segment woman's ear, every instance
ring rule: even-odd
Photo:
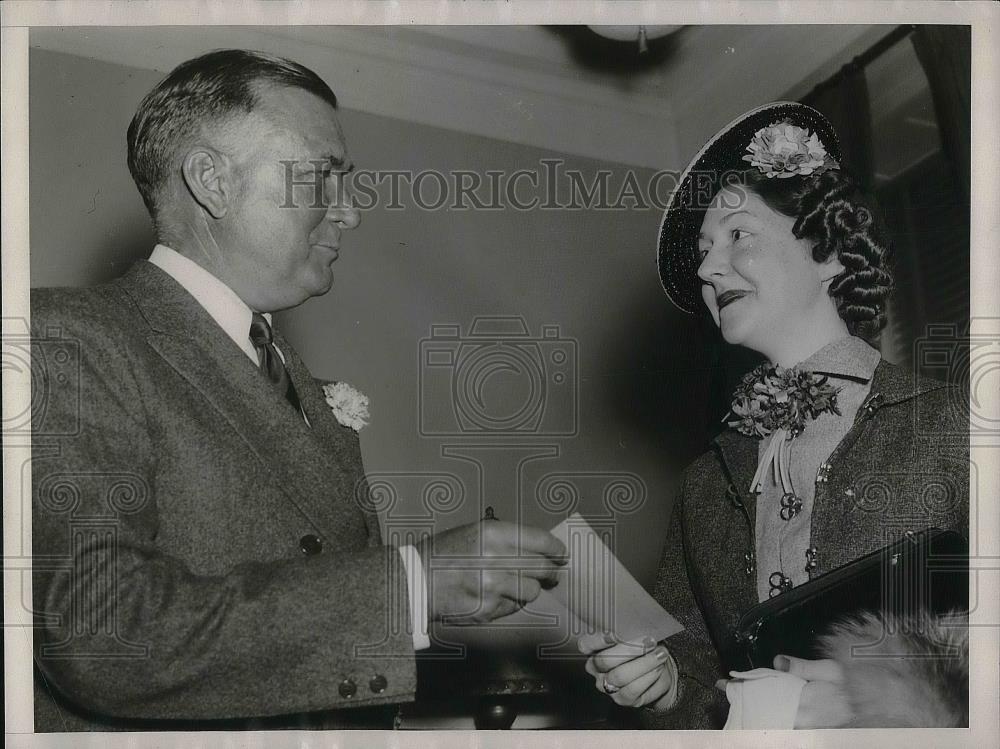
[[[841,262],[837,253],[832,253],[828,259],[819,264],[820,279],[823,284],[828,286],[833,280],[844,273],[846,269]]]
[[[231,160],[219,151],[209,146],[197,146],[187,153],[182,163],[182,174],[184,182],[193,199],[215,219],[221,219],[228,213],[234,193],[233,166]]]

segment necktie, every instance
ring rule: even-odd
[[[250,327],[249,338],[256,350],[260,369],[295,409],[300,410],[298,397],[284,365],[273,343],[273,336],[271,328],[266,319],[260,313],[253,313]]]

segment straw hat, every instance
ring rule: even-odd
[[[841,153],[837,136],[828,120],[816,110],[797,102],[773,102],[746,112],[725,127],[709,140],[684,171],[670,198],[659,232],[657,262],[661,282],[670,300],[683,312],[694,313],[703,307],[700,289],[701,282],[695,273],[700,263],[697,242],[704,214],[727,176],[755,167],[777,179],[818,173],[827,169],[839,168]]]

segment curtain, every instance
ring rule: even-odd
[[[843,158],[843,164],[858,181],[866,192],[870,192],[874,185],[874,162],[872,138],[872,124],[869,93],[863,67],[850,63],[843,67],[838,75],[827,84],[813,91],[803,102],[824,114],[831,123],[839,136]]]
[[[952,163],[961,195],[968,201],[970,185],[971,111],[971,26],[924,25],[917,27],[911,37],[915,51],[927,77],[933,100],[944,153]]]

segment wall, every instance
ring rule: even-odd
[[[404,210],[366,210],[361,227],[345,237],[332,292],[276,319],[318,377],[348,381],[371,396],[373,421],[361,434],[366,467],[378,483],[389,482],[401,496],[383,521],[421,514],[430,473],[454,474],[465,488],[465,502],[435,518],[439,528],[471,520],[491,503],[500,517],[548,526],[560,521],[569,505],[539,505],[538,490],[556,486],[554,473],[564,473],[580,497],[577,509],[585,513],[605,513],[604,497],[619,479],[642,487],[644,500],[635,512],[615,513],[620,556],[644,584],[652,582],[679,469],[697,453],[705,438],[705,404],[708,380],[705,334],[693,319],[675,312],[661,292],[653,260],[660,210],[424,211],[411,206]],[[138,100],[158,80],[158,73],[37,49],[31,51],[31,285],[88,285],[114,277],[152,248],[148,220],[125,167],[124,133]],[[544,325],[558,326],[561,343],[541,342],[534,351],[578,350],[578,365],[567,370],[579,392],[578,408],[552,400],[544,418],[561,425],[576,423],[577,433],[571,437],[445,438],[420,434],[419,407],[439,421],[453,408],[446,370],[421,370],[421,341],[429,337],[432,325],[458,324],[464,332],[481,315],[520,316],[535,337]],[[611,185],[620,185],[624,170],[619,166],[353,111],[343,111],[342,120],[354,162],[366,169],[424,170],[538,168],[541,158],[560,158],[590,179],[600,168],[612,171]],[[503,372],[490,379],[485,397],[502,411],[525,392],[525,378]],[[481,465],[441,454],[445,445],[457,446]],[[421,399],[421,382],[436,376],[434,397]],[[636,171],[642,182],[651,172]]]

